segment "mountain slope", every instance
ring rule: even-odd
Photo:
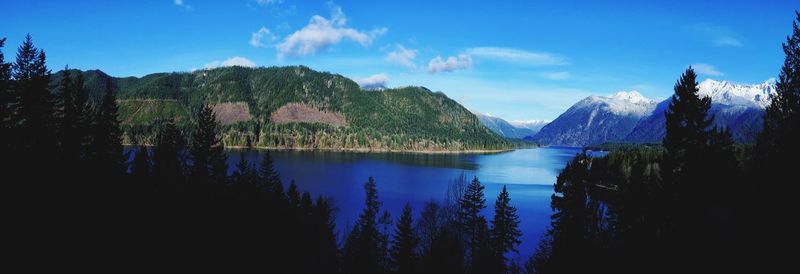
[[[258,68],[229,67],[183,73],[157,73],[140,77],[115,78],[96,70],[83,72],[87,88],[94,97],[102,93],[106,78],[111,80],[120,103],[121,120],[128,130],[144,131],[161,118],[173,118],[180,124],[188,121],[191,107],[204,102],[228,107],[221,108],[235,122],[224,127],[226,145],[286,148],[384,150],[463,150],[509,148],[509,143],[483,126],[475,115],[440,92],[433,92],[420,86],[372,91],[363,90],[353,81],[340,75],[315,71],[303,66]],[[53,81],[58,81],[63,73],[58,73]],[[281,114],[275,121],[272,114]]]
[[[584,146],[590,144],[622,140],[636,125],[639,120],[652,112],[657,103],[644,97],[636,91],[629,92],[619,92],[609,96],[591,96],[579,101],[556,119],[544,127],[534,136],[534,140],[544,144],[564,146]]]
[[[499,135],[509,138],[522,139],[526,137],[532,136],[536,134],[539,130],[534,130],[530,128],[516,126],[505,120],[501,118],[492,116],[491,115],[474,112],[483,125]]]
[[[530,135],[532,136],[536,133],[538,133],[543,127],[547,125],[551,121],[541,120],[511,120],[513,121],[508,121],[508,123],[517,128],[522,128],[531,130],[534,134]]]
[[[748,85],[734,84],[724,81],[718,81],[707,79],[698,85],[700,96],[710,96],[712,100],[712,106],[708,114],[715,116],[714,125],[730,129],[734,138],[738,142],[753,142],[763,126],[764,109],[769,105],[771,98],[776,92],[774,81],[770,80],[760,84]],[[670,101],[669,97],[666,101],[661,101],[651,115],[642,119],[624,140],[625,142],[648,143],[656,143],[661,141],[665,134],[665,118],[664,114]]]

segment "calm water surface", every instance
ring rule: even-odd
[[[470,180],[475,175],[486,187],[487,208],[484,212],[489,221],[493,215],[494,201],[503,185],[507,185],[512,204],[518,209],[523,235],[519,250],[523,262],[532,253],[549,225],[551,211],[550,198],[557,175],[567,162],[580,152],[581,148],[548,147],[546,148],[523,149],[497,154],[474,154],[450,155],[324,152],[294,151],[270,151],[277,169],[286,185],[293,179],[300,189],[310,191],[313,196],[322,195],[334,198],[339,211],[337,217],[337,229],[340,235],[344,235],[344,229],[353,225],[363,207],[364,197],[363,184],[370,175],[375,178],[378,188],[379,199],[383,202],[383,209],[387,209],[395,220],[400,214],[403,206],[407,201],[413,208],[416,220],[426,201],[433,199],[442,202],[449,182],[464,172]],[[252,162],[259,164],[263,150],[228,150],[228,155],[231,172],[242,155]]]

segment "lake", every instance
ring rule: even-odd
[[[294,179],[301,191],[308,190],[313,196],[324,195],[334,199],[339,210],[337,216],[337,231],[341,237],[346,228],[352,227],[363,207],[364,197],[363,185],[370,175],[376,180],[379,198],[383,203],[382,209],[387,209],[394,219],[398,218],[405,203],[412,204],[416,221],[426,201],[433,199],[439,202],[443,201],[448,184],[455,178],[464,173],[470,181],[475,175],[484,184],[487,208],[484,213],[488,220],[492,219],[494,202],[503,185],[507,186],[513,206],[517,207],[521,222],[520,226],[523,232],[522,243],[519,248],[522,263],[533,253],[542,235],[549,226],[551,211],[550,198],[557,175],[567,162],[583,150],[579,148],[547,147],[543,148],[524,149],[494,154],[423,154],[325,152],[315,151],[269,151],[286,187]],[[264,150],[228,150],[229,170],[233,170],[241,155],[256,164],[260,162]]]

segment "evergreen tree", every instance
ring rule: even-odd
[[[370,177],[364,185],[366,195],[365,202],[365,207],[360,215],[353,229],[348,236],[345,244],[344,255],[344,273],[381,273],[386,272],[382,263],[385,252],[382,248],[382,242],[381,235],[378,229],[378,214],[380,211],[381,203],[378,199],[376,184],[374,178]]]
[[[100,178],[112,180],[118,178],[127,172],[126,162],[128,157],[124,154],[124,149],[122,145],[122,133],[118,116],[119,111],[111,80],[107,79],[105,83],[105,93],[96,112],[92,132],[91,144],[92,152],[91,159],[94,163],[96,167],[100,167],[98,174]]]
[[[505,266],[505,254],[512,252],[517,252],[516,246],[522,242],[518,239],[523,235],[519,228],[519,218],[516,212],[516,208],[510,205],[510,198],[505,185],[498,196],[495,203],[495,215],[491,222],[492,226],[490,232],[494,250],[498,259],[502,260],[502,265]]]
[[[263,191],[279,196],[283,196],[283,186],[280,177],[279,173],[274,169],[274,163],[271,157],[270,152],[266,151],[268,152],[263,153],[263,157],[260,164],[259,171],[259,188]]]
[[[800,150],[800,145],[797,141],[800,136],[800,101],[800,26],[800,12],[796,12],[796,17],[793,23],[793,32],[782,45],[785,57],[776,86],[778,92],[772,99],[770,105],[766,108],[763,130],[759,136],[757,146],[759,161],[765,169],[765,175],[775,174],[775,178],[792,178],[781,175],[791,175],[791,168],[786,169]]]
[[[197,183],[214,183],[221,186],[227,175],[227,158],[224,152],[224,148],[215,115],[211,106],[204,103],[196,110],[194,120],[191,137],[192,138],[190,150],[192,158],[192,180]]]
[[[239,160],[236,165],[236,168],[233,173],[234,181],[241,185],[246,185],[255,187],[258,179],[257,173],[256,169],[252,163],[248,161],[244,153],[242,152],[239,157]]]
[[[689,172],[696,172],[696,170],[685,170],[698,167],[696,162],[702,154],[707,144],[708,136],[708,130],[714,119],[713,116],[708,118],[708,111],[711,105],[710,97],[699,98],[695,71],[690,66],[674,86],[674,94],[671,99],[668,109],[665,113],[666,121],[666,134],[663,140],[663,144],[667,151],[670,158],[671,171],[680,180],[681,176]]]
[[[58,90],[60,98],[61,107],[60,124],[59,122],[61,155],[68,171],[72,173],[79,173],[83,172],[82,166],[89,156],[91,151],[90,143],[93,137],[89,134],[93,120],[92,107],[88,97],[88,93],[84,87],[84,81],[81,73],[76,74],[74,80],[70,70],[66,67],[63,73],[63,77],[59,83]]]
[[[294,179],[292,179],[288,187],[286,192],[287,200],[290,206],[294,208],[299,208],[300,206],[301,201],[301,197],[297,186]]]
[[[487,221],[481,212],[486,206],[486,201],[484,195],[484,187],[476,177],[469,183],[459,203],[459,212],[458,216],[459,224],[466,238],[466,245],[473,264],[477,262],[481,245],[485,243],[488,233]]]
[[[754,207],[745,207],[744,216],[763,216],[762,222],[747,222],[745,217],[741,219],[745,228],[741,231],[755,231],[750,239],[755,250],[776,250],[774,243],[786,241],[786,235],[792,235],[790,220],[794,212],[793,191],[785,191],[784,186],[793,185],[796,179],[797,157],[800,153],[800,86],[800,18],[800,12],[795,11],[795,17],[792,23],[792,31],[782,46],[785,56],[776,85],[777,94],[773,96],[764,116],[764,127],[757,140],[755,164],[756,170],[748,179],[753,182],[761,182],[753,187],[758,191],[754,194],[742,185],[741,197],[759,197]],[[744,258],[753,261],[756,272],[778,272],[765,270],[763,266],[787,266],[777,261],[787,261],[782,258],[775,259],[774,253],[766,252],[755,258]]]
[[[398,220],[393,236],[394,240],[391,250],[392,261],[394,265],[394,270],[398,273],[416,273],[417,259],[417,249],[418,239],[412,223],[412,207],[408,203],[404,206],[402,214]]]
[[[11,129],[11,110],[10,108],[12,100],[10,85],[11,85],[10,78],[10,64],[5,63],[4,54],[2,50],[5,44],[6,38],[2,38],[0,41],[0,150],[5,154],[11,146],[9,137]]]
[[[312,215],[312,230],[311,235],[313,239],[312,243],[315,244],[311,250],[314,255],[311,260],[316,262],[310,272],[313,273],[334,273],[339,271],[339,251],[337,245],[337,239],[335,221],[335,208],[330,200],[319,196],[314,204]]]
[[[184,188],[182,180],[184,174],[185,158],[183,154],[186,148],[185,142],[183,136],[174,123],[174,121],[169,120],[160,122],[159,128],[153,153],[153,175],[157,182],[159,192],[168,195],[173,195],[184,192]]]
[[[15,61],[12,65],[12,75],[14,82],[14,93],[19,96],[19,104],[15,107],[16,121],[19,125],[19,134],[14,135],[19,138],[15,141],[18,149],[25,151],[26,159],[34,160],[50,159],[49,154],[56,150],[57,146],[54,98],[51,94],[49,88],[51,73],[46,66],[46,56],[44,51],[36,48],[33,43],[31,36],[27,35],[23,44],[19,47]]]

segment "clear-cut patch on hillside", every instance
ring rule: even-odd
[[[248,121],[252,119],[247,103],[243,102],[228,102],[214,105],[213,110],[216,116],[217,121],[223,125],[235,124],[239,122]]]
[[[147,124],[159,119],[173,119],[177,122],[187,118],[188,114],[187,109],[175,100],[161,99],[128,99],[126,100],[117,100],[119,107],[119,118],[122,124],[132,124],[136,125],[143,124]]]
[[[301,103],[289,103],[281,107],[271,114],[270,121],[277,124],[283,124],[295,122],[302,123],[321,123],[336,127],[346,126],[346,119],[342,114],[335,112],[331,112],[321,111],[311,106]]]

